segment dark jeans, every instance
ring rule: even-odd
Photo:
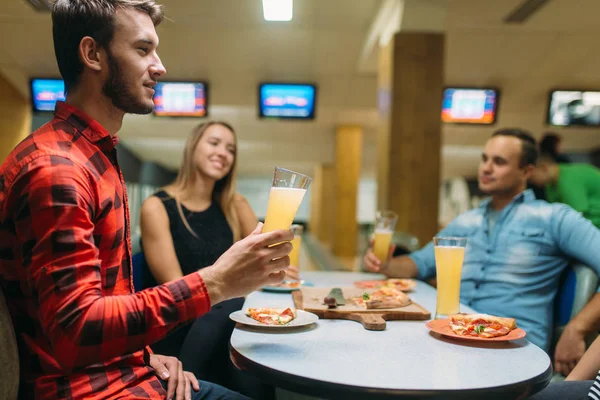
[[[231,361],[229,354],[229,344],[231,335],[236,324],[229,318],[229,314],[242,308],[244,302],[244,298],[235,298],[216,305],[206,314],[194,321],[186,332],[185,340],[180,343],[181,347],[179,358],[183,364],[185,370],[194,373],[197,378],[220,385],[255,399],[266,400],[271,400],[275,398],[275,391],[273,386],[265,384],[255,377],[237,369]]]
[[[229,390],[221,386],[208,382],[199,380],[200,391],[196,392],[192,389],[192,400],[250,400],[249,398],[244,396],[240,394]],[[161,382],[166,391],[167,389],[167,381],[161,381]]]
[[[183,364],[184,370],[194,373],[197,379],[214,383],[253,398],[263,400],[275,400],[275,388],[271,385],[265,384],[253,376],[239,370],[232,364],[229,355],[229,341],[236,323],[229,319],[229,314],[242,308],[245,298],[234,298],[215,305],[209,312],[190,323],[169,334],[167,337],[151,346],[152,350],[157,354],[177,357]]]
[[[591,379],[584,381],[567,381],[552,383],[548,385],[545,389],[529,398],[531,400],[584,400],[588,399],[588,393],[593,383]]]

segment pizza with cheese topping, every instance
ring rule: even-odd
[[[490,338],[502,336],[509,334],[513,330],[517,328],[515,318],[505,318],[484,314],[466,314],[462,313],[449,316],[449,323],[450,327],[455,334],[462,336],[469,336],[485,338]]]
[[[288,280],[284,280],[284,281],[277,285],[276,286],[276,287],[283,288],[287,288],[292,289],[300,287],[302,283],[303,282],[299,280],[295,281]]]
[[[246,311],[246,315],[259,322],[266,325],[285,325],[289,323],[297,317],[295,311],[290,308],[248,308]]]
[[[354,297],[351,299],[353,303],[362,308],[371,309],[385,309],[403,307],[409,305],[411,302],[410,298],[404,293],[398,289],[387,287],[381,287],[380,289],[370,294],[366,292],[361,296]]]
[[[386,280],[368,280],[355,282],[354,285],[359,288],[365,289],[369,289],[371,288],[375,289],[383,287],[387,287],[397,289],[401,291],[409,291],[414,289],[416,285],[416,281],[412,279],[399,279],[391,278]]]

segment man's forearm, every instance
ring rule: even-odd
[[[391,259],[387,264],[383,267],[381,272],[390,278],[416,278],[418,275],[418,269],[415,263],[410,257],[406,256],[400,256]]]
[[[596,293],[594,296],[586,305],[567,325],[566,329],[572,329],[579,333],[586,335],[600,330],[600,293]]]

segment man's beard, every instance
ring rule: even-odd
[[[153,105],[148,105],[138,99],[133,95],[124,78],[123,71],[117,59],[107,50],[108,63],[109,69],[109,75],[102,89],[103,94],[109,98],[115,107],[126,113],[139,114],[150,114],[153,110]]]

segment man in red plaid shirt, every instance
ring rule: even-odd
[[[124,182],[116,157],[117,132],[126,113],[148,114],[153,108],[154,84],[166,71],[157,54],[158,39],[155,29],[164,15],[154,0],[57,0],[52,11],[54,40],[57,62],[67,90],[67,102],[58,103],[54,119],[29,136],[14,149],[0,169],[0,283],[5,294],[17,336],[20,353],[20,398],[60,399],[209,398],[245,398],[218,386],[197,380],[192,374],[183,371],[178,359],[151,354],[149,346],[173,330],[207,312],[211,306],[224,300],[242,296],[262,286],[281,282],[289,262],[291,232],[283,230],[262,234],[261,225],[247,238],[236,243],[211,266],[177,280],[133,294],[128,206]]]

